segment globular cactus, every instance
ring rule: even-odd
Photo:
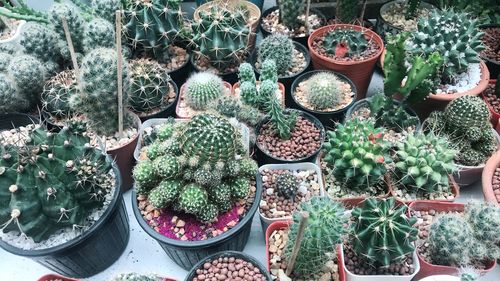
[[[273,34],[263,39],[259,47],[258,52],[259,59],[263,62],[266,60],[271,59],[275,61],[277,69],[278,74],[285,74],[289,69],[292,65],[293,61],[293,57],[294,45],[292,40],[288,36],[280,34]]]
[[[250,158],[244,158],[239,161],[240,167],[240,173],[243,177],[252,178],[254,177],[256,172],[258,169],[258,165],[256,161]]]
[[[178,197],[183,188],[182,181],[176,180],[163,180],[159,185],[152,189],[148,197],[149,202],[156,208],[165,208],[172,204]]]
[[[459,273],[460,281],[475,281],[479,280],[480,276],[480,275],[477,270],[471,267],[464,267],[460,269]]]
[[[434,9],[429,16],[420,18],[417,25],[417,30],[413,33],[413,37],[409,44],[409,48],[412,53],[419,55],[428,56],[437,51],[443,57],[443,64],[440,70],[442,82],[452,81],[457,75],[466,71],[470,64],[476,63],[480,63],[479,54],[484,48],[481,39],[484,34],[478,30],[478,21],[472,18],[466,13],[455,11],[451,9],[447,10]]]
[[[57,74],[45,83],[43,91],[41,95],[41,103],[44,111],[53,117],[60,118],[70,117],[73,111],[70,105],[70,100],[74,97],[79,94],[79,91],[74,70],[67,70]]]
[[[169,57],[167,48],[175,42],[179,36],[179,32],[183,27],[183,15],[180,9],[180,0],[140,0],[134,1],[127,6],[125,10],[125,16],[123,29],[123,33],[132,48],[152,54],[158,61],[168,61]]]
[[[239,74],[238,74],[240,81],[240,88],[241,94],[240,94],[242,102],[248,105],[257,107],[261,107],[261,100],[259,96],[257,88],[257,84],[255,74],[252,66],[248,63],[242,63],[239,67]]]
[[[237,178],[235,179],[234,179],[229,182],[231,189],[231,195],[232,199],[237,200],[244,199],[249,194],[250,188],[250,183],[248,179],[246,178]]]
[[[114,25],[115,21],[115,13],[116,11],[121,9],[121,0],[92,0],[91,3],[91,7],[94,12],[101,18],[106,20]]]
[[[336,22],[344,24],[351,24],[355,22],[358,18],[358,10],[359,0],[337,0],[336,3],[336,9],[335,18]]]
[[[113,48],[115,44],[115,26],[110,22],[100,18],[94,18],[90,21],[85,23],[83,35],[83,49],[85,52],[89,52],[96,48],[102,47],[103,48]]]
[[[69,31],[71,35],[72,41],[76,52],[81,52],[82,50],[84,26],[85,21],[83,15],[77,7],[71,3],[67,2],[61,2],[59,3],[54,3],[50,8],[48,12],[48,18],[52,24],[55,31],[59,33],[60,37],[64,39],[65,35],[61,17],[62,18],[65,18],[67,22]]]
[[[8,69],[9,64],[13,57],[14,56],[8,53],[0,52],[0,72],[6,72]]]
[[[338,243],[341,243],[347,231],[345,225],[349,222],[344,209],[340,202],[335,202],[327,197],[312,197],[310,201],[305,202],[300,205],[301,212],[308,212],[309,215],[303,238],[301,242],[293,271],[295,276],[306,278],[310,278],[319,273],[328,259],[324,256],[328,253],[335,253],[335,248]],[[284,250],[284,254],[288,261],[291,256],[294,244],[297,237],[301,216],[300,212],[293,213],[293,222],[288,233],[288,239]]]
[[[384,266],[388,266],[393,262],[400,260],[415,250],[414,246],[412,242],[417,239],[418,229],[412,226],[417,222],[417,218],[407,217],[407,205],[396,206],[394,198],[378,200],[374,198],[367,198],[364,202],[362,207],[355,208],[352,212],[353,222],[353,237],[350,242],[355,252],[360,256],[365,257],[374,264],[378,264]]]
[[[21,147],[7,145],[0,148],[2,156],[0,162],[1,201],[6,203],[0,206],[0,227],[3,232],[18,231],[38,242],[45,240],[51,235],[66,227],[86,225],[87,216],[95,209],[102,207],[106,197],[111,191],[115,184],[114,177],[109,173],[112,167],[105,153],[90,146],[88,138],[71,133],[67,128],[56,134],[49,133],[40,128],[29,133],[29,138],[26,144]]]
[[[366,50],[368,46],[368,42],[365,37],[363,32],[352,29],[344,28],[339,28],[331,30],[327,33],[324,39],[323,43],[323,47],[328,54],[333,55],[337,57],[352,57],[356,55],[359,55]]]
[[[444,112],[447,125],[447,130],[461,134],[468,135],[473,139],[470,140],[477,140],[476,136],[479,136],[481,131],[490,127],[489,125],[490,113],[486,104],[480,97],[467,95],[456,99],[449,103]]]
[[[59,37],[57,33],[49,26],[37,23],[33,23],[28,25],[22,32],[20,43],[24,48],[24,52],[37,58],[44,62],[51,60],[56,62],[60,60],[60,52],[58,48]]]
[[[112,281],[160,281],[164,280],[163,278],[155,275],[147,275],[135,273],[129,273],[125,274],[121,274],[115,277]],[[95,2],[99,2],[99,0],[94,0]]]
[[[277,175],[275,184],[278,195],[281,196],[285,197],[285,199],[293,199],[295,196],[298,190],[299,184],[296,177],[293,174],[289,173],[285,173]]]
[[[38,98],[38,94],[42,91],[46,76],[44,67],[41,61],[30,55],[18,55],[11,60],[8,69],[9,76],[13,79],[19,92],[27,99],[31,106],[37,104]]]
[[[312,105],[315,110],[324,110],[328,108],[336,107],[340,103],[342,91],[343,91],[341,82],[334,73],[327,72],[322,72],[315,74],[306,80],[305,91],[308,103]]]
[[[260,81],[263,81],[268,80],[276,84],[277,84],[278,80],[278,75],[276,63],[274,60],[268,60],[270,59],[263,61],[262,64],[260,71],[261,71],[260,77]]]
[[[422,0],[408,0],[406,4],[406,8],[405,15],[406,19],[408,19],[415,18],[417,15],[420,7],[421,1]]]
[[[135,60],[129,61],[130,69],[130,90],[129,105],[131,109],[137,112],[146,113],[150,112],[164,105],[166,97],[169,95],[170,87],[170,78],[165,67],[158,63],[158,62],[146,59]]]
[[[414,191],[423,190],[427,193],[432,193],[440,187],[449,188],[449,183],[448,176],[457,170],[454,160],[457,151],[449,147],[449,139],[430,133],[427,134],[420,133],[408,135],[402,142],[397,143],[395,166],[395,174],[398,181],[406,188]]]
[[[389,153],[390,144],[383,139],[384,130],[378,128],[374,128],[373,122],[369,120],[361,120],[357,118],[347,120],[342,124],[338,124],[335,130],[328,132],[328,141],[323,145],[326,152],[324,160],[329,168],[332,169],[332,173],[337,181],[355,189],[364,190],[375,185],[381,181],[387,170],[385,165],[391,161]]]
[[[134,167],[133,172],[133,177],[135,181],[135,186],[138,194],[147,194],[152,189],[161,181],[160,177],[156,174],[156,170],[154,166],[152,161],[148,159],[140,162]]]
[[[208,195],[210,199],[210,201],[214,203],[220,211],[227,211],[232,207],[231,192],[231,187],[229,184],[223,183],[208,190]]]
[[[247,25],[245,13],[240,10],[232,11],[223,6],[218,5],[213,7],[208,11],[199,11],[200,20],[192,25],[193,31],[193,38],[192,42],[196,45],[197,53],[210,61],[211,65],[220,71],[223,71],[230,67],[238,66],[246,57],[248,50],[248,42],[250,34],[250,30]]]
[[[491,260],[494,260],[500,258],[500,208],[492,204],[475,202],[476,203],[468,203],[465,207],[465,217],[471,226],[474,232],[474,236],[486,247],[482,248],[485,250],[483,256]]]
[[[17,112],[22,112],[28,110],[30,105],[26,99],[21,95],[20,95],[16,89],[14,81],[4,73],[0,73],[0,114],[3,114]]]
[[[209,104],[216,101],[223,93],[225,87],[221,78],[214,74],[209,72],[200,72],[191,76],[187,81],[185,87],[185,94],[186,104],[193,109],[198,110],[204,110],[208,108]]]
[[[206,190],[202,186],[195,184],[188,184],[180,193],[178,200],[179,207],[186,212],[192,214],[199,214],[203,212],[203,208],[208,202],[208,195]]]
[[[163,179],[172,179],[177,177],[180,171],[180,166],[177,160],[174,156],[170,155],[166,154],[168,155],[163,155],[159,157],[153,161],[153,167],[156,175],[162,178]]]
[[[298,17],[302,15],[305,11],[306,5],[306,0],[282,0],[278,2],[280,17],[280,22],[291,30],[292,30],[298,27],[300,23]]]

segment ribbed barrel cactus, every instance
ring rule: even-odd
[[[271,59],[275,61],[278,73],[281,74],[285,74],[293,64],[293,60],[294,46],[293,42],[288,36],[280,34],[273,34],[263,39],[259,47],[258,52],[259,59],[263,62],[266,60]]]
[[[344,28],[337,28],[328,32],[325,36],[322,47],[324,48],[326,52],[337,57],[351,57],[360,54],[366,50],[368,46],[368,42],[365,37],[363,32],[352,29]]]
[[[341,82],[335,74],[327,72],[321,72],[316,74],[315,74],[306,80],[305,93],[309,104],[312,105],[315,110],[324,110],[328,108],[332,108],[338,106],[341,100],[341,95],[343,91]]]
[[[400,260],[415,250],[414,246],[412,242],[417,239],[418,229],[412,226],[416,223],[417,219],[412,217],[407,217],[407,209],[406,205],[396,206],[394,198],[378,200],[374,198],[367,198],[362,207],[355,208],[352,212],[353,222],[353,237],[350,241],[355,252],[360,256],[366,257],[370,261],[375,264],[386,266],[393,262]]]
[[[70,100],[78,95],[79,91],[74,70],[66,70],[56,75],[46,82],[41,97],[41,101],[43,109],[53,117],[60,118],[70,117],[73,110],[70,105]]]
[[[300,22],[298,18],[305,12],[306,4],[306,0],[282,0],[278,2],[279,9],[280,15],[280,19],[281,23],[287,27],[292,30],[299,26]]]
[[[186,81],[185,88],[185,94],[186,104],[193,109],[198,110],[203,110],[207,109],[211,102],[215,102],[223,94],[225,87],[223,82],[221,78],[214,74],[209,72],[200,72],[193,75]]]
[[[106,160],[106,154],[90,146],[88,138],[72,133],[66,128],[55,134],[49,133],[39,128],[29,133],[28,143],[20,147],[12,145],[4,145],[0,148],[2,156],[0,162],[0,224],[0,229],[5,232],[12,231],[18,231],[38,242],[43,241],[62,228],[74,226],[81,226],[86,224],[87,217],[94,209],[102,207],[106,197],[112,190],[115,184],[113,175],[109,173],[112,168],[111,162]]]

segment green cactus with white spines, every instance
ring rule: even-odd
[[[6,53],[0,52],[0,72],[4,72],[8,70],[8,67],[13,57],[13,55]]]
[[[253,84],[256,84],[256,78],[254,70],[251,64],[246,62],[241,64],[240,65],[238,71],[238,75],[240,82],[241,83],[245,82],[249,82]]]
[[[129,62],[130,68],[130,90],[129,105],[132,110],[142,113],[147,113],[161,107],[165,103],[165,98],[169,95],[170,87],[170,78],[165,67],[159,64],[158,62],[146,59],[138,59]]]
[[[217,186],[211,187],[213,188],[208,189],[208,194],[210,201],[214,203],[220,211],[228,211],[231,206],[232,208],[231,191],[231,186],[228,184],[224,183]],[[226,205],[229,201],[229,207],[228,209]]]
[[[217,70],[222,71],[239,64],[243,62],[248,52],[248,42],[251,31],[247,25],[245,13],[239,10],[233,11],[223,6],[218,5],[211,7],[210,11],[199,11],[200,20],[193,24],[192,23],[193,33],[192,43],[196,45],[196,52],[201,56],[209,60],[212,66],[214,66]]]
[[[216,205],[211,203],[207,203],[202,209],[204,210],[196,216],[198,220],[203,221],[201,222],[209,223],[215,220],[217,217],[219,213],[219,210]]]
[[[441,68],[441,82],[453,81],[455,76],[468,70],[469,64],[480,63],[479,54],[484,48],[481,39],[484,34],[478,30],[478,21],[472,18],[466,13],[455,11],[451,9],[447,10],[434,9],[428,17],[420,18],[417,25],[417,30],[413,33],[413,37],[409,43],[409,49],[413,54],[428,56],[437,51],[442,57],[444,62]]]
[[[55,61],[60,61],[60,52],[58,48],[59,37],[57,33],[49,26],[37,23],[33,23],[28,25],[22,32],[20,43],[23,47],[26,54],[32,55],[40,60],[45,62],[50,60]]]
[[[240,174],[245,177],[250,178],[254,177],[256,172],[258,169],[258,165],[256,161],[250,158],[244,158],[239,161],[240,165]]]
[[[286,199],[293,199],[295,196],[298,190],[299,184],[296,177],[292,174],[288,172],[285,173],[277,175],[275,185],[276,185],[276,189],[279,196],[283,196]]]
[[[152,54],[158,60],[164,62],[168,61],[169,55],[167,48],[178,40],[180,30],[183,28],[183,14],[180,8],[180,0],[140,0],[131,2],[125,9],[123,32],[130,46],[134,49]]]
[[[65,34],[61,18],[65,18],[67,21],[69,31],[71,36],[75,51],[78,52],[83,52],[83,37],[85,20],[80,10],[76,6],[71,3],[67,2],[63,2],[59,3],[55,2],[50,8],[47,15],[50,22],[53,26],[55,31],[58,32],[61,38],[65,40]]]
[[[115,45],[115,25],[103,19],[99,18],[94,18],[90,21],[85,23],[84,31],[83,36],[83,49],[85,52],[89,52],[96,48],[100,47],[105,48],[113,48]]]
[[[185,94],[186,104],[193,109],[198,110],[204,110],[208,108],[209,103],[215,102],[223,93],[225,87],[221,78],[214,74],[209,72],[201,72],[193,75],[186,81]]]
[[[8,68],[8,74],[15,82],[18,90],[29,102],[31,106],[36,105],[38,98],[38,94],[42,91],[46,76],[44,67],[41,61],[30,55],[18,55],[12,59]]]
[[[421,0],[408,0],[406,4],[405,18],[408,19],[415,18],[418,14],[421,3]]]
[[[484,257],[492,260],[500,258],[500,208],[490,203],[484,203],[477,202],[473,203],[468,203],[465,207],[465,217],[471,226],[474,232],[474,236],[486,247],[482,248],[485,250]]]
[[[154,275],[147,275],[135,273],[129,273],[125,274],[122,274],[115,277],[112,281],[163,281],[164,279],[158,276]],[[96,1],[101,1],[99,0],[93,0]]]
[[[73,111],[70,105],[70,100],[75,96],[79,94],[79,91],[74,70],[67,70],[57,74],[45,83],[43,91],[41,95],[41,103],[44,111],[50,114],[51,117],[62,118],[70,117]]]
[[[164,208],[172,204],[178,197],[183,188],[182,181],[176,180],[162,180],[156,187],[152,189],[148,196],[149,202],[156,208]]]
[[[279,34],[273,34],[263,39],[260,45],[258,51],[258,55],[259,59],[263,62],[266,60],[271,59],[275,61],[278,74],[285,74],[292,65],[293,61],[293,56],[294,46],[293,42],[290,38],[285,35]]]
[[[359,0],[340,0],[336,1],[336,7],[335,20],[339,23],[346,24],[350,24],[355,23],[355,22],[358,18],[358,10]]]
[[[353,237],[350,242],[355,252],[360,256],[366,257],[370,262],[384,266],[388,266],[393,262],[400,260],[415,250],[414,246],[412,242],[417,239],[418,229],[412,226],[417,222],[417,218],[407,217],[407,206],[403,205],[397,206],[394,198],[378,200],[374,198],[367,198],[364,202],[362,207],[355,208],[352,212],[353,222]]]
[[[463,267],[465,268],[461,268],[459,272],[460,281],[475,281],[479,280],[480,276],[480,275],[477,271],[477,270],[471,267]]]
[[[86,225],[87,216],[95,209],[103,207],[106,197],[111,191],[115,184],[114,177],[109,173],[112,167],[105,153],[90,146],[88,138],[74,134],[65,128],[56,134],[46,132],[42,128],[30,132],[27,143],[20,147],[9,145],[1,146],[0,151],[2,155],[0,162],[0,183],[1,188],[0,199],[3,203],[0,208],[0,229],[5,232],[18,231],[38,242],[46,240],[49,236],[66,227]]]
[[[329,31],[325,36],[322,47],[324,48],[327,53],[333,55],[341,57],[352,57],[356,55],[359,55],[366,50],[368,46],[368,42],[364,35],[363,31],[358,31],[353,29],[345,28],[338,28]]]
[[[383,180],[383,177],[387,170],[385,165],[391,161],[389,153],[390,144],[383,139],[384,130],[380,128],[374,128],[372,120],[361,120],[355,117],[354,119],[346,120],[344,124],[338,124],[335,130],[328,132],[328,141],[323,146],[326,152],[324,159],[328,168],[332,170],[332,174],[338,182],[355,189],[364,190],[377,184]]]
[[[250,183],[248,179],[246,178],[237,178],[230,181],[231,191],[231,197],[235,200],[243,199],[247,196],[248,196],[250,189]]]
[[[211,187],[215,187],[221,184],[222,178],[223,176],[221,171],[215,170],[210,170],[202,168],[200,168],[195,171],[193,175],[193,180],[197,183],[204,186]]]
[[[4,73],[0,73],[0,114],[4,114],[9,113],[26,111],[30,106],[27,100],[25,100],[23,96],[19,94],[19,93],[16,89],[14,81]]]
[[[312,197],[310,201],[305,202],[300,205],[300,210],[309,214],[308,220],[300,246],[293,271],[296,277],[311,278],[320,272],[327,260],[326,253],[335,253],[335,248],[337,244],[341,243],[348,229],[344,226],[348,223],[348,219],[345,214],[345,210],[339,202],[335,202],[326,197]],[[295,241],[297,238],[301,215],[300,211],[293,214],[293,224],[291,224],[286,245],[284,249],[284,254],[287,260],[290,258]]]
[[[146,194],[158,184],[162,180],[158,176],[152,160],[148,159],[140,162],[134,167],[133,172],[133,177],[135,181],[135,187],[138,194]]]
[[[280,22],[291,30],[292,30],[298,27],[300,23],[298,17],[302,15],[305,11],[306,5],[306,0],[282,0],[278,2],[280,18]]]
[[[153,161],[153,165],[155,172],[155,174],[164,179],[172,179],[178,176],[180,169],[179,165],[175,157],[171,155],[162,155]]]
[[[273,60],[268,59],[268,60],[263,61],[261,67],[260,72],[261,70],[260,76],[260,80],[263,81],[268,80],[272,82],[277,84],[278,82],[278,72],[276,64],[277,63]]]
[[[121,9],[122,7],[121,0],[92,0],[90,4],[93,11],[101,18],[106,20],[114,25],[115,21],[115,13],[116,11]]]
[[[441,187],[449,187],[449,182],[448,177],[458,169],[454,162],[457,151],[451,148],[448,139],[443,137],[438,136],[433,133],[426,134],[420,133],[408,135],[403,141],[397,143],[395,166],[394,172],[399,183],[407,189],[414,191],[423,190],[429,194],[434,192]]]
[[[324,110],[328,108],[336,107],[341,101],[342,89],[341,81],[339,79],[335,74],[327,72],[321,72],[311,76],[306,82],[305,91],[308,102],[312,105],[315,110]]]
[[[193,184],[188,184],[180,193],[178,199],[179,207],[186,212],[192,214],[199,214],[203,212],[203,208],[208,202],[208,196],[207,192],[201,185]]]

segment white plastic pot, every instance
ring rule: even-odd
[[[398,275],[358,275],[353,273],[349,271],[345,265],[343,265],[345,276],[345,281],[408,281],[412,280],[415,275],[419,272],[420,268],[420,264],[415,250],[413,253],[413,263],[415,270],[413,274],[409,275],[402,276]],[[343,245],[341,245],[341,259],[344,263],[345,261],[343,249]]]
[[[432,276],[429,276],[419,280],[420,281],[460,281],[460,278],[455,276],[447,275],[436,275]]]
[[[0,40],[0,44],[4,44],[12,42],[17,42],[18,38],[19,38],[24,27],[26,23],[26,21],[22,20],[21,19],[14,35],[8,38]],[[4,9],[6,8],[0,7],[0,9]]]

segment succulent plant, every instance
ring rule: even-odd
[[[299,184],[295,176],[288,172],[281,174],[277,175],[275,185],[276,183],[276,189],[279,196],[282,196],[286,198],[284,199],[293,199],[295,196],[298,190]]]
[[[406,19],[409,19],[414,18],[418,15],[419,7],[420,9],[421,0],[408,0],[406,4],[406,8],[405,15]]]
[[[287,27],[292,30],[298,27],[300,23],[298,18],[304,13],[306,6],[306,0],[282,0],[278,2],[280,15],[280,19],[281,23]]]
[[[480,276],[480,274],[474,268],[470,267],[463,267],[465,268],[461,268],[459,272],[460,280],[461,281],[475,281],[479,280]]]
[[[369,120],[362,120],[355,118],[354,119],[346,120],[344,124],[338,124],[335,130],[328,132],[328,141],[323,145],[326,152],[324,159],[328,168],[332,169],[332,174],[339,183],[344,183],[351,188],[363,190],[380,182],[387,170],[385,165],[392,160],[389,154],[390,144],[383,139],[384,130],[378,128],[374,128],[373,122]]]
[[[81,226],[86,224],[87,217],[94,209],[102,207],[106,196],[110,193],[115,184],[114,177],[109,173],[112,167],[103,151],[90,147],[88,138],[71,133],[67,128],[55,134],[38,129],[30,132],[27,143],[19,147],[8,144],[0,148],[2,155],[0,162],[0,180],[3,191],[0,195],[1,200],[6,203],[0,207],[1,230],[5,232],[18,231],[38,242],[43,241],[60,229],[77,225]]]
[[[328,108],[336,107],[340,103],[341,99],[342,91],[342,83],[335,74],[328,72],[321,72],[311,76],[311,77],[306,80],[305,91],[308,103],[312,105],[314,109],[319,110],[324,110]]]
[[[25,53],[33,56],[39,59],[44,62],[51,60],[56,62],[60,60],[60,53],[58,47],[59,38],[57,33],[49,26],[42,24],[37,23],[33,23],[28,25],[22,32],[20,43],[23,47]]]
[[[326,253],[335,253],[335,246],[342,241],[347,231],[345,226],[348,222],[343,206],[338,202],[333,201],[327,197],[312,197],[310,201],[305,202],[300,205],[300,210],[309,214],[308,220],[300,246],[293,271],[295,276],[310,278],[319,273],[327,260]],[[288,233],[288,239],[284,250],[284,254],[288,261],[291,256],[294,244],[298,234],[299,225],[301,218],[301,212],[295,212],[293,215],[293,222]]]
[[[13,4],[9,1],[5,0],[0,0],[1,6],[5,9],[0,9],[0,15],[5,17],[28,21],[29,22],[33,21],[31,22],[50,23],[45,13],[35,10],[31,8],[26,4],[26,0],[16,0],[17,4]]]
[[[165,104],[165,98],[169,95],[170,87],[170,78],[165,67],[159,64],[158,62],[146,59],[135,60],[129,61],[130,69],[130,91],[129,104],[130,108],[137,112],[146,113],[150,112],[160,107]]]
[[[330,31],[326,34],[322,46],[327,53],[333,55],[337,57],[352,57],[360,54],[367,49],[368,43],[363,32],[352,29],[346,28],[338,28]]]
[[[121,0],[91,0],[91,7],[94,12],[100,17],[106,20],[114,25],[115,21],[115,13],[117,10],[121,10]]]
[[[180,193],[178,200],[179,206],[181,209],[188,213],[194,214],[198,214],[203,212],[203,207],[207,204],[208,200],[208,196],[206,190],[202,186],[195,184],[188,184]]]
[[[99,18],[94,18],[90,21],[85,23],[85,26],[83,34],[83,49],[85,52],[89,52],[96,48],[102,47],[103,48],[113,48],[115,45],[115,29],[113,24],[106,20]]]
[[[67,2],[56,2],[49,8],[47,16],[53,26],[55,31],[59,33],[61,38],[65,38],[64,27],[63,29],[62,19],[63,17],[67,20],[68,28],[71,36],[75,51],[78,52],[82,52],[83,48],[83,41],[84,25],[85,21],[83,16],[80,10],[74,4]]]
[[[354,250],[358,255],[365,257],[374,264],[378,264],[384,266],[389,266],[390,263],[400,260],[415,250],[414,246],[412,242],[417,239],[418,229],[412,226],[417,222],[417,218],[407,217],[407,205],[396,206],[394,198],[378,200],[374,198],[367,198],[364,202],[362,207],[355,208],[352,212],[353,222],[353,239],[350,240]]]
[[[482,248],[485,250],[483,256],[491,260],[498,259],[500,256],[500,208],[490,203],[484,203],[476,202],[474,203],[468,203],[465,207],[465,217],[471,226],[474,232],[474,236],[486,247]]]
[[[161,281],[164,279],[160,277],[155,275],[147,275],[135,273],[128,273],[126,274],[121,274],[115,277],[112,281]],[[101,0],[94,0],[95,2],[99,2]]]
[[[13,57],[13,55],[8,53],[0,52],[0,72],[6,72],[8,69],[9,64]]]
[[[37,104],[38,100],[38,94],[42,91],[46,75],[44,66],[39,60],[32,56],[28,55],[18,55],[11,60],[7,71],[10,77],[14,80],[17,89],[24,98],[29,102],[30,106]]]
[[[9,113],[26,111],[30,105],[26,99],[21,95],[19,93],[16,89],[14,81],[4,73],[0,73],[0,114],[4,114]]]
[[[294,45],[292,40],[288,36],[280,34],[273,34],[263,39],[259,47],[258,52],[259,59],[263,62],[269,59],[274,60],[276,65],[278,74],[285,74],[290,68],[292,66],[293,60]],[[241,72],[241,65],[240,70]]]
[[[58,118],[63,118],[71,116],[72,111],[73,111],[70,105],[70,100],[74,97],[79,94],[79,91],[74,70],[66,70],[53,77],[45,83],[41,97],[41,103],[44,111],[50,114],[50,116]]]
[[[359,0],[338,0],[336,3],[336,8],[335,19],[338,23],[349,24],[354,23],[358,18],[358,12]]]
[[[164,208],[168,206],[174,202],[178,197],[183,187],[181,181],[177,180],[164,180],[159,183],[156,187],[151,190],[148,197],[149,202],[156,208]]]
[[[209,72],[200,72],[191,76],[187,81],[185,87],[185,94],[186,104],[193,109],[198,110],[204,110],[208,107],[210,103],[214,102],[223,94],[225,87],[221,78],[214,74]]]

